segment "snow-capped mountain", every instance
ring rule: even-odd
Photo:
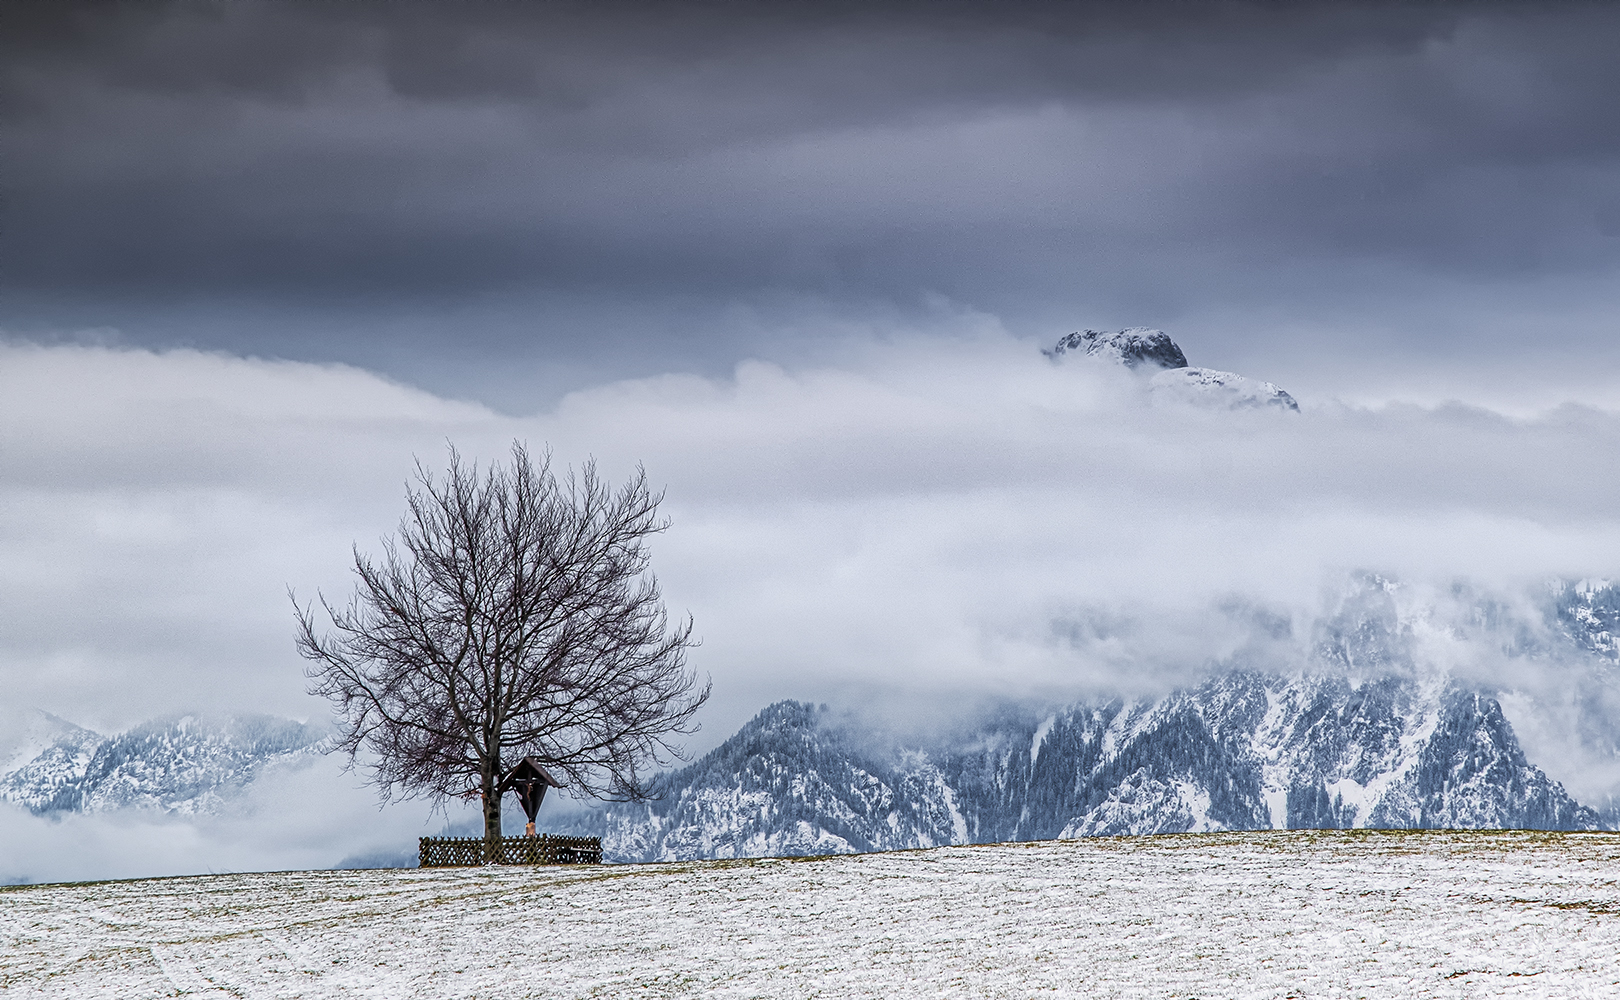
[[[1558,581],[1517,605],[1455,589],[1449,619],[1403,597],[1410,589],[1377,576],[1362,576],[1299,633],[1299,662],[1285,669],[1239,653],[1195,684],[1153,699],[1098,698],[1056,707],[1000,705],[928,738],[897,738],[825,709],[790,701],[772,704],[711,754],[661,779],[659,800],[577,814],[556,831],[600,834],[612,860],[645,860],[832,853],[1060,837],[1268,828],[1443,827],[1585,829],[1619,826],[1620,812],[1600,795],[1585,806],[1527,756],[1514,723],[1542,718],[1601,764],[1620,764],[1620,649],[1620,588],[1606,581]],[[190,815],[223,811],[265,768],[319,752],[322,731],[287,720],[258,716],[160,719],[109,738],[40,713],[20,745],[8,749],[0,797],[42,815],[132,808]],[[1556,697],[1491,686],[1425,667],[1419,649],[1444,635],[1557,669]]]
[[[1113,333],[1089,330],[1067,334],[1043,354],[1055,362],[1072,355],[1120,364],[1129,369],[1154,371],[1148,383],[1156,399],[1178,403],[1238,410],[1274,407],[1297,412],[1299,408],[1293,397],[1275,384],[1216,369],[1190,366],[1183,350],[1163,331],[1137,326]]]
[[[1006,706],[931,739],[897,742],[823,709],[791,701],[770,706],[717,750],[663,779],[657,802],[609,807],[573,821],[574,830],[601,835],[609,858],[643,860],[831,853],[1059,837],[1273,828],[1495,828],[1592,829],[1613,827],[1620,816],[1583,805],[1529,760],[1498,697],[1511,693],[1424,668],[1413,651],[1444,628],[1396,602],[1401,586],[1371,575],[1358,581],[1307,633],[1301,666],[1285,673],[1228,663],[1195,685],[1149,700],[1100,699],[1052,709]],[[1620,595],[1611,584],[1555,584],[1539,627],[1512,618],[1490,601],[1464,601],[1482,630],[1467,641],[1501,642],[1523,656],[1562,659],[1564,701],[1600,760],[1618,728],[1602,680],[1612,668]]]
[[[59,795],[72,794],[68,790],[81,780],[97,749],[106,740],[102,735],[42,711],[27,713],[26,723],[11,747],[0,773],[0,798],[39,812],[47,811]]]
[[[1072,333],[1061,338],[1051,350],[1042,351],[1050,359],[1059,360],[1071,353],[1113,362],[1132,368],[1178,369],[1186,367],[1188,362],[1181,348],[1163,331],[1142,327],[1136,327],[1112,333],[1090,330]]]
[[[181,814],[214,813],[256,777],[265,766],[317,752],[325,732],[291,720],[259,715],[212,717],[187,715],[151,721],[109,738],[39,712],[48,741],[23,762],[16,761],[0,778],[0,798],[41,815],[62,812],[102,812],[129,807]]]
[[[820,854],[1050,838],[1276,828],[1603,828],[1602,819],[1528,762],[1495,700],[1473,691],[1396,679],[1354,685],[1342,678],[1233,672],[1157,701],[1081,703],[1042,717],[1012,710],[937,745],[875,750],[824,709],[790,701],[770,706],[716,751],[664,780],[661,801],[605,809],[579,823],[603,838],[607,855],[621,861]]]

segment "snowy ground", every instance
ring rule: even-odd
[[[229,875],[0,889],[0,991],[10,996],[203,997],[1276,997],[1620,997],[1620,834],[1286,832],[1046,842],[820,858],[540,869],[403,870]]]

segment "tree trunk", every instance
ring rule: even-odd
[[[483,799],[483,810],[485,827],[484,842],[484,860],[486,864],[493,864],[497,860],[502,835],[501,826],[501,796],[496,787],[499,777],[499,767],[495,761],[486,761],[483,766],[481,775]]]

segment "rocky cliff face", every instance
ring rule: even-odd
[[[1060,339],[1052,349],[1044,352],[1050,358],[1058,360],[1069,354],[1082,355],[1121,364],[1129,368],[1145,368],[1151,370],[1184,368],[1189,364],[1181,348],[1163,331],[1138,327],[1111,333],[1091,330],[1072,333]]]

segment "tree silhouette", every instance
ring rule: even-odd
[[[498,785],[505,762],[532,755],[579,794],[622,800],[647,798],[650,769],[682,754],[671,738],[696,731],[690,720],[711,690],[686,668],[686,651],[694,645],[691,620],[671,626],[645,549],[648,537],[669,527],[656,511],[664,496],[649,491],[642,467],[617,491],[600,479],[592,461],[558,479],[546,454],[537,465],[516,441],[507,467],[466,465],[452,446],[448,471],[438,480],[418,463],[396,539],[386,539],[378,562],[354,549],[355,593],[341,609],[319,598],[332,630],[318,634],[312,607],[296,605],[299,653],[309,660],[310,692],[330,699],[342,726],[336,747],[354,762],[365,751],[384,798],[424,795],[435,800],[482,794],[487,858],[491,858],[501,835]]]

